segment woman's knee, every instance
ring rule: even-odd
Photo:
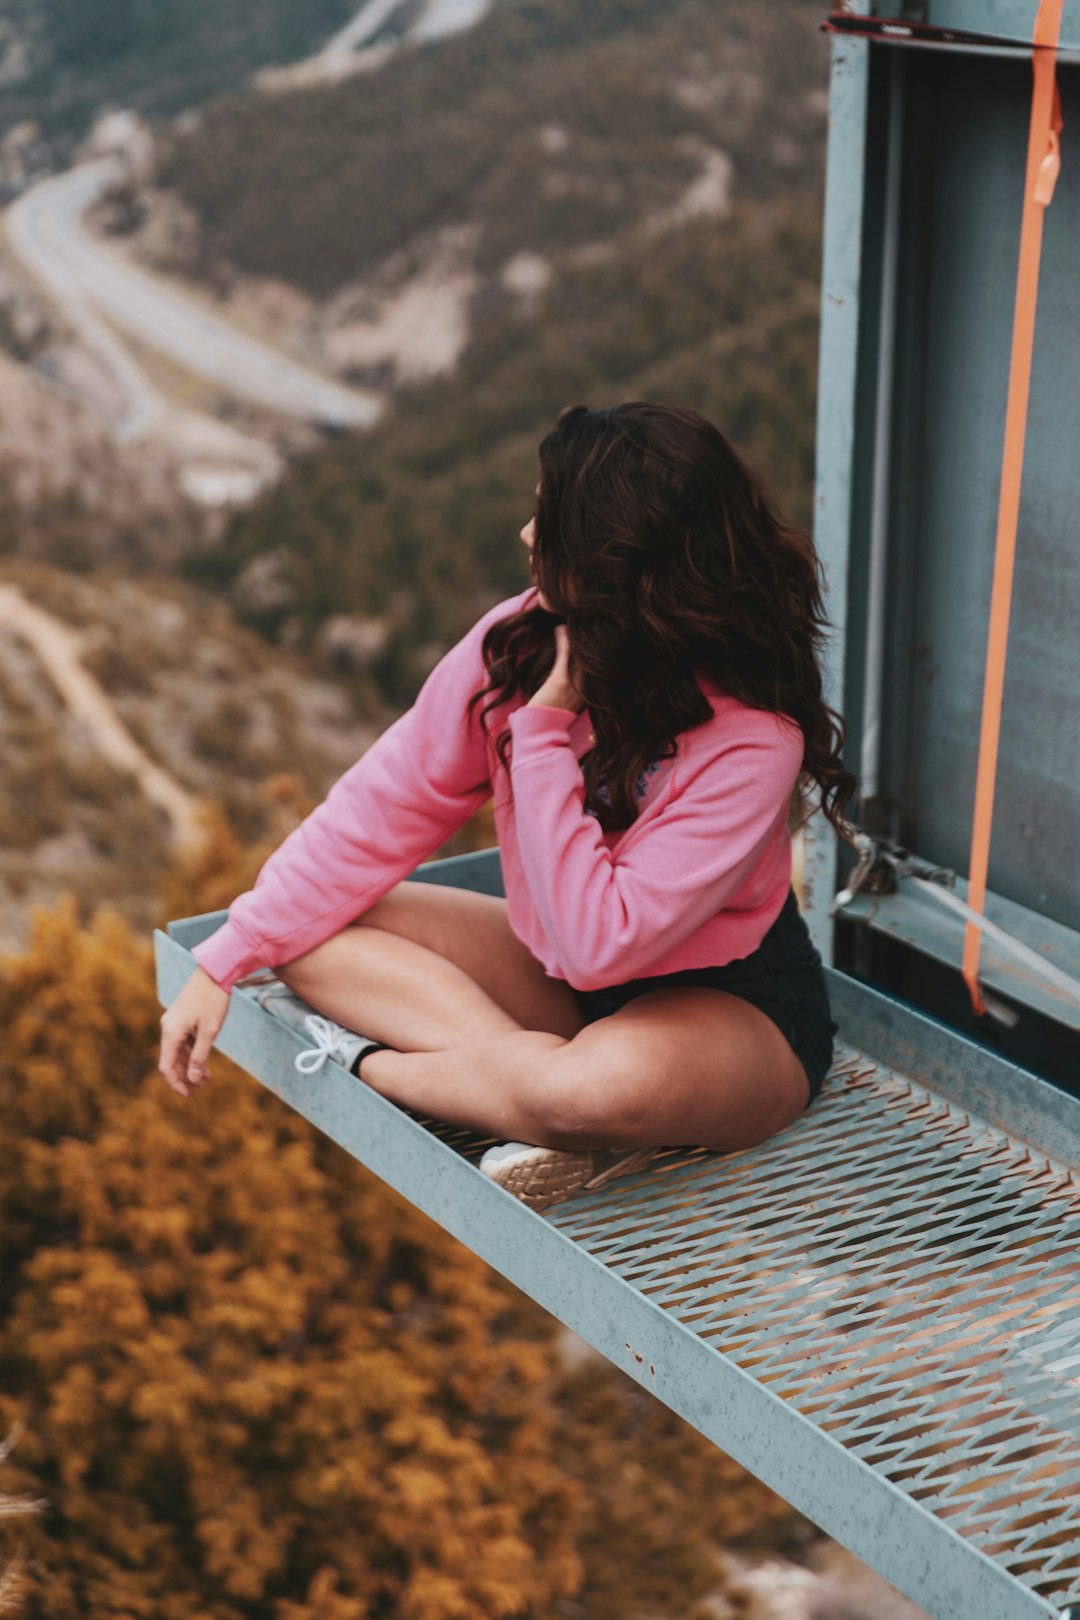
[[[416,891],[419,885],[406,879],[402,879],[370,906],[356,916],[348,926],[353,927],[369,925],[386,927],[394,917],[401,918],[416,911]]]
[[[316,954],[323,947],[319,946],[286,963],[276,965],[273,971],[289,987],[295,989],[306,980],[312,971]]]
[[[287,962],[276,965],[273,970],[276,975],[292,988],[298,988],[301,983],[317,981],[325,972],[327,956],[348,929],[343,929]]]
[[[569,1146],[589,1146],[635,1144],[647,1130],[656,1082],[641,1072],[640,1056],[615,1028],[601,1034],[594,1025],[586,1027],[592,1039],[573,1038],[550,1055],[535,1086],[534,1101],[540,1122]]]
[[[438,951],[439,943],[435,937],[440,920],[430,906],[425,907],[423,894],[416,900],[416,889],[427,887],[402,880],[325,940],[273,970],[288,983],[315,975],[324,970],[326,955],[345,941],[354,949],[358,943],[357,933],[360,927],[377,928]]]
[[[583,1018],[575,996],[568,984],[547,976],[543,966],[510,928],[507,903],[503,897],[405,879],[355,921],[412,939],[459,968],[523,1028],[547,1031],[569,1038],[580,1030]]]
[[[476,978],[472,958],[482,954],[494,919],[485,897],[447,886],[402,879],[351,921],[349,929],[374,928],[408,939],[459,965]]]

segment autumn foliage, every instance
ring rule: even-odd
[[[107,907],[83,923],[74,898],[35,913],[27,952],[0,960],[0,1091],[6,1127],[0,1145],[0,1218],[3,1224],[0,1433],[20,1424],[20,1442],[5,1463],[3,1489],[46,1499],[45,1512],[4,1525],[4,1548],[29,1554],[24,1614],[51,1620],[484,1620],[633,1615],[670,1597],[682,1617],[718,1582],[709,1546],[731,1540],[789,1547],[809,1532],[797,1516],[620,1373],[595,1360],[574,1374],[557,1354],[556,1322],[219,1053],[210,1084],[185,1099],[169,1090],[156,1068],[160,1019],[150,943]],[[211,909],[247,884],[264,852],[243,852],[219,821],[211,852],[169,877],[165,916]]]

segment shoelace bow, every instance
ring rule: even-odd
[[[299,1053],[295,1059],[296,1070],[309,1075],[322,1067],[329,1057],[344,1058],[344,1043],[355,1038],[352,1032],[321,1014],[306,1014],[304,1021],[305,1026],[314,1038],[315,1044]]]

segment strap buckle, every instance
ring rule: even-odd
[[[845,887],[836,894],[830,907],[830,916],[835,917],[841,909],[849,904],[862,889],[878,893],[896,893],[900,877],[914,877],[950,888],[955,888],[956,874],[954,869],[931,865],[919,859],[904,847],[859,830],[852,841],[859,857]]]

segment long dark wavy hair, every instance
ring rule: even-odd
[[[637,818],[634,784],[645,767],[674,753],[676,735],[710,720],[713,711],[694,674],[706,670],[724,691],[751,707],[786,715],[799,724],[806,742],[796,801],[804,819],[813,811],[805,787],[816,782],[822,810],[840,836],[850,841],[854,831],[843,814],[858,782],[840,761],[846,722],[823,701],[820,650],[828,623],[823,612],[823,571],[810,536],[779,513],[761,481],[717,428],[691,408],[632,401],[606,410],[567,406],[539,445],[540,471],[532,561],[533,581],[553,611],[533,605],[489,627],[481,647],[489,683],[472,697],[468,708],[492,693],[480,720],[518,693],[532,697],[554,666],[556,623],[567,625],[574,679],[593,720],[595,744],[582,759],[586,804],[605,831],[625,829]],[[504,728],[495,744],[507,767],[511,735]]]

